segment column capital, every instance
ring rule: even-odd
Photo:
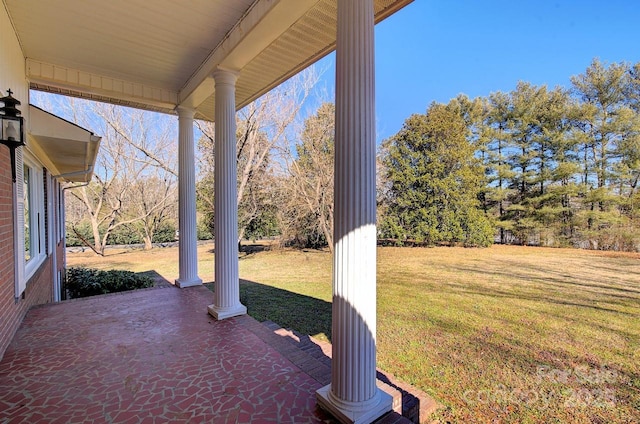
[[[217,67],[212,73],[216,85],[221,84],[235,85],[239,75],[240,71],[225,68]]]
[[[195,109],[188,107],[180,105],[175,108],[175,109],[180,119],[181,118],[189,118],[193,119],[195,115]]]

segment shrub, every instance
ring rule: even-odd
[[[66,245],[69,247],[76,247],[85,245],[82,241],[80,237],[75,233],[77,232],[83,238],[89,242],[93,244],[93,235],[91,226],[88,221],[83,221],[75,225],[75,231],[73,225],[69,223],[66,224]]]
[[[136,274],[130,271],[115,270],[107,271],[98,270],[79,267],[74,267],[67,270],[67,275],[66,286],[70,298],[78,298],[109,293],[126,291],[153,286],[153,281],[149,277]]]
[[[172,242],[176,241],[176,229],[175,225],[171,222],[165,221],[158,226],[153,236],[153,243],[165,243]]]
[[[200,240],[212,240],[213,238],[212,232],[207,223],[203,220],[198,220],[196,229],[197,231],[197,239]]]
[[[126,245],[137,244],[144,243],[142,238],[132,225],[124,225],[114,228],[110,234],[107,243],[109,245]]]

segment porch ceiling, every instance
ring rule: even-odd
[[[3,0],[21,44],[26,61],[26,73],[32,89],[64,94],[146,109],[170,113],[179,105],[196,108],[198,119],[214,120],[214,85],[210,74],[217,66],[240,71],[237,85],[236,104],[240,108],[333,50],[335,43],[337,0],[192,0],[188,2],[177,2],[173,0],[58,0]],[[380,21],[413,0],[375,0],[376,21]]]

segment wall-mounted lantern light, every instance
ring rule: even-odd
[[[23,118],[19,116],[22,113],[15,107],[21,104],[21,102],[12,97],[13,92],[9,89],[7,91],[8,95],[4,97],[0,98],[0,102],[4,102],[4,106],[0,108],[0,142],[8,147],[10,151],[11,157],[12,176],[13,182],[16,182],[16,175],[15,152],[16,148],[25,144],[23,137]]]

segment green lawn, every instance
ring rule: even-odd
[[[434,417],[441,422],[468,423],[476,422],[523,423],[640,423],[640,255],[557,249],[495,246],[487,249],[382,247],[378,249],[378,363],[381,368],[429,393],[444,406]],[[270,319],[294,330],[330,339],[331,257],[327,251],[261,251],[240,258],[241,300],[258,320]],[[87,253],[68,254],[68,264],[156,272],[172,282],[177,277],[177,248],[150,251],[108,251],[108,257],[100,258]],[[199,248],[200,275],[206,282],[213,279],[213,256],[210,245]]]

